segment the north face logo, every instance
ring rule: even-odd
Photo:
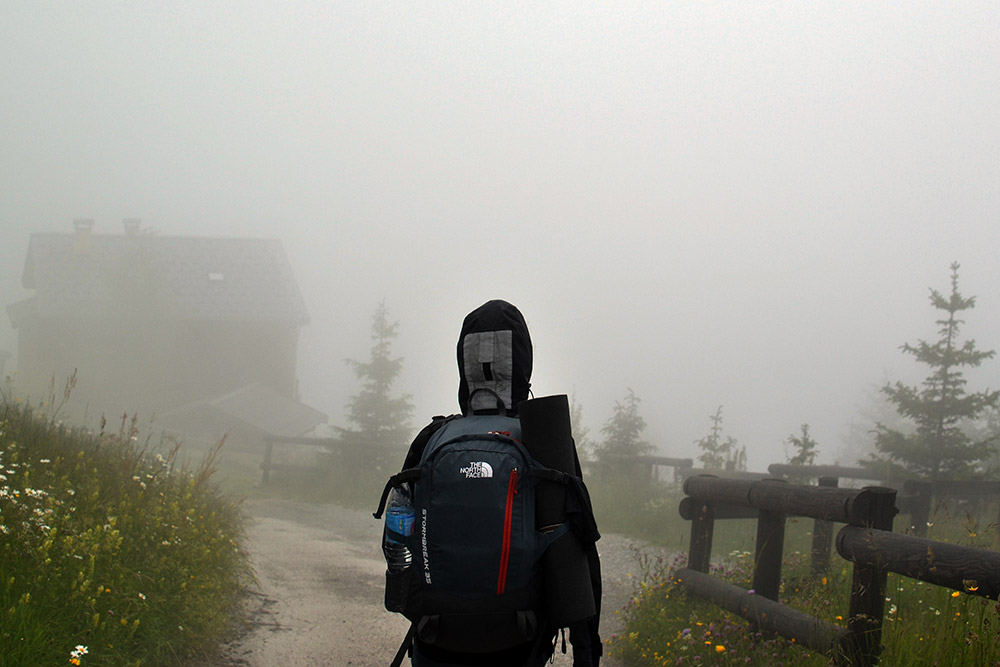
[[[493,478],[493,468],[488,462],[470,462],[470,466],[461,468],[459,472],[469,478]]]

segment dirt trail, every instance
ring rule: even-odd
[[[384,562],[378,546],[382,526],[367,513],[328,505],[318,505],[282,500],[248,502],[250,550],[260,583],[250,600],[251,624],[244,634],[223,648],[220,657],[204,667],[294,667],[351,665],[377,667],[389,664],[407,628],[407,621],[399,615],[386,612],[382,605]],[[616,611],[624,605],[631,592],[630,573],[636,573],[636,551],[629,541],[611,534],[598,543],[604,571],[604,610],[602,614],[602,637],[621,630]],[[554,664],[561,667],[571,666],[570,657],[557,653]],[[615,662],[606,658],[601,665],[615,666]]]

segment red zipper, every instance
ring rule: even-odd
[[[517,492],[516,488],[517,480],[517,467],[511,470],[508,486],[505,513],[499,577],[498,578],[497,594],[503,594],[505,590],[508,565],[510,553],[510,546],[514,497]]]

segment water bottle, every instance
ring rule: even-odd
[[[408,537],[413,531],[415,512],[407,486],[403,485],[392,490],[389,498],[385,515],[386,527],[390,530]],[[389,573],[398,573],[410,567],[412,559],[411,553],[405,542],[398,541],[392,537],[390,533],[386,531],[383,547]]]

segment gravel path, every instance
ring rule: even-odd
[[[202,667],[298,667],[339,665],[380,666],[389,664],[409,624],[403,617],[385,611],[382,605],[384,562],[378,545],[382,526],[368,512],[283,500],[268,500],[248,502],[250,548],[259,583],[250,600],[251,624],[240,637],[223,647],[220,656]],[[598,544],[601,555],[605,593],[602,614],[602,637],[607,637],[621,630],[619,610],[629,600],[632,589],[632,574],[637,572],[639,546],[619,535],[605,535]],[[571,666],[570,656],[557,653],[554,664],[561,667]],[[613,667],[618,663],[606,658],[601,664]]]

